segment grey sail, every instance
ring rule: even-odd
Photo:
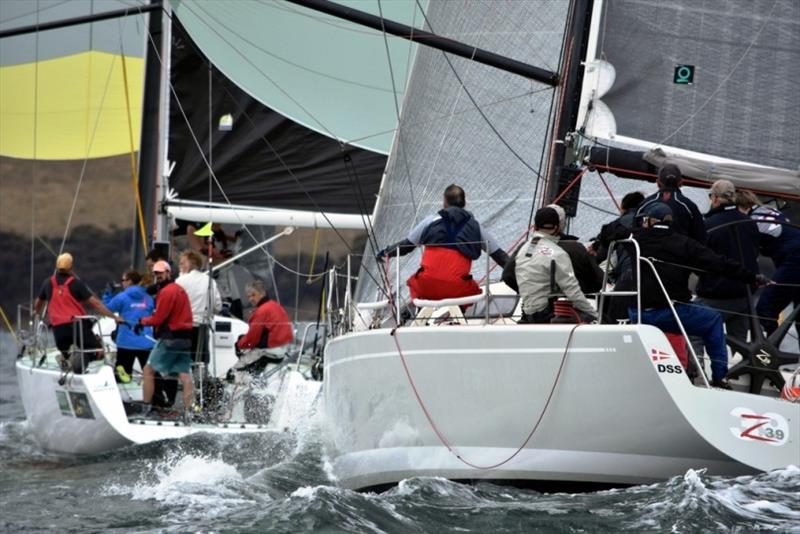
[[[539,174],[545,174],[542,156],[552,118],[553,100],[559,93],[554,89],[468,60],[444,56],[442,52],[419,46],[402,110],[400,128],[395,137],[374,219],[377,245],[383,247],[402,239],[417,222],[441,208],[443,189],[455,182],[466,190],[467,207],[506,249],[527,228]],[[515,59],[558,71],[562,41],[569,4],[561,1],[539,2],[505,2],[471,3],[466,11],[460,2],[430,2],[424,29]],[[373,300],[376,296],[377,265],[371,258],[363,263],[357,295],[358,300]],[[418,264],[418,252],[401,259],[401,285]],[[486,272],[483,258],[472,267],[476,280]],[[475,99],[486,119],[481,116],[464,89]],[[375,255],[374,247],[367,243],[365,256]],[[500,277],[496,269],[492,277]]]

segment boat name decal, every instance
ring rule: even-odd
[[[659,373],[676,374],[682,374],[683,372],[681,365],[657,364],[657,369]]]
[[[789,433],[789,428],[787,420],[779,414],[771,412],[759,414],[750,409],[742,407],[737,407],[729,413],[739,420],[739,426],[729,428],[733,435],[742,440],[751,441],[768,444],[774,446],[782,446],[788,441]]]

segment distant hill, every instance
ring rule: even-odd
[[[118,281],[122,272],[130,267],[133,228],[134,198],[130,175],[130,161],[128,155],[91,160],[81,161],[38,162],[0,157],[0,251],[0,304],[13,322],[16,316],[17,305],[30,303],[32,281],[34,299],[43,280],[52,272],[56,253],[59,249],[76,193],[77,201],[65,249],[74,255],[76,272],[98,294],[108,282]],[[271,248],[285,266],[296,270],[299,250],[300,272],[310,273],[315,230],[299,229],[291,236],[278,240]],[[332,230],[320,231],[314,270],[321,270],[326,251],[331,253],[331,263],[344,264],[348,248]],[[299,318],[315,319],[319,298],[320,282],[308,286],[303,278],[300,283]],[[278,268],[275,273],[282,301],[292,314],[296,298],[296,278],[291,272]],[[365,240],[365,232],[349,230],[340,233],[358,255],[362,252]],[[32,278],[31,273],[31,229],[35,234]],[[356,260],[352,268],[359,268]]]

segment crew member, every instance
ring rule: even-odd
[[[651,259],[667,293],[666,297],[647,262],[641,261],[640,295],[642,310],[642,322],[653,325],[666,332],[680,333],[680,329],[670,309],[668,299],[674,302],[675,310],[688,335],[701,336],[711,360],[712,385],[724,389],[731,389],[725,378],[728,370],[728,358],[722,319],[718,312],[700,304],[690,304],[691,294],[688,286],[689,276],[693,270],[702,270],[714,274],[752,283],[756,283],[756,275],[746,270],[736,261],[720,255],[693,239],[671,230],[672,212],[666,203],[656,202],[646,207],[641,228],[635,228],[632,233],[639,246],[641,257]],[[618,234],[611,239],[626,239],[632,231],[620,225]],[[630,319],[635,322],[638,316],[637,309],[632,307],[629,311]]]
[[[560,225],[558,213],[550,207],[544,207],[537,211],[534,220],[534,232],[530,241],[526,243],[518,250],[514,274],[522,302],[522,313],[521,324],[536,323],[549,323],[553,317],[553,311],[550,299],[552,291],[551,282],[552,280],[571,302],[580,315],[581,321],[590,322],[596,318],[595,311],[581,290],[569,256],[559,245],[560,241],[558,236]]]
[[[643,201],[637,212],[637,217],[641,217],[650,205],[657,203],[666,203],[672,212],[672,229],[674,233],[685,235],[702,244],[706,244],[706,230],[703,217],[696,204],[683,194],[680,189],[683,182],[683,176],[678,166],[671,164],[665,164],[659,172],[657,180],[658,191]]]
[[[738,210],[735,201],[736,190],[734,184],[727,180],[717,180],[712,185],[709,194],[711,208],[704,218],[708,234],[707,246],[716,253],[735,259],[751,272],[758,273],[758,231],[756,224]],[[726,333],[743,341],[747,341],[749,328],[749,312],[748,291],[746,283],[706,273],[701,273],[695,291],[698,297],[693,301],[720,311],[726,327]],[[696,353],[703,354],[703,344],[700,338],[692,338],[692,343]]]
[[[603,272],[598,265],[595,259],[577,237],[565,233],[566,223],[566,214],[564,209],[560,206],[556,204],[551,204],[547,206],[555,210],[559,216],[558,244],[569,256],[576,277],[583,293],[595,293],[601,290],[603,278]]]
[[[83,304],[87,304],[101,314],[113,318],[118,322],[122,321],[97,298],[85,283],[73,273],[73,258],[71,254],[64,252],[56,258],[56,273],[44,281],[34,305],[34,313],[40,316],[46,302],[48,315],[57,347],[66,360],[70,357],[70,347],[74,344],[79,351],[76,357],[72,359],[72,371],[77,374],[83,373],[89,361],[102,358],[103,354],[101,343],[92,330],[92,321],[81,319],[77,328],[73,324],[73,317],[88,315]],[[69,369],[65,360],[61,365]]]
[[[412,298],[439,300],[447,298],[463,297],[480,293],[480,289],[470,273],[472,262],[480,257],[482,249],[488,252],[494,261],[502,267],[507,263],[508,256],[488,233],[484,231],[472,214],[466,210],[465,191],[454,183],[446,188],[444,194],[443,209],[436,214],[426,218],[415,227],[404,240],[379,252],[377,258],[380,262],[384,257],[397,255],[398,248],[401,256],[408,254],[418,245],[425,245],[419,270],[406,281]]]
[[[145,413],[149,413],[154,391],[155,373],[168,374],[177,373],[183,387],[184,417],[187,422],[191,420],[191,410],[193,406],[193,391],[191,373],[191,362],[192,311],[188,296],[182,287],[172,281],[169,264],[161,259],[153,265],[153,273],[158,289],[155,311],[153,315],[139,320],[138,326],[153,326],[158,341],[149,356],[148,362],[144,369],[143,394],[143,401],[145,405]]]
[[[249,320],[249,328],[247,334],[240,337],[236,344],[237,353],[242,353],[236,367],[243,368],[254,363],[263,358],[277,360],[284,358],[284,352],[278,349],[290,343],[294,337],[291,322],[285,309],[277,302],[268,298],[264,284],[257,280],[247,284],[245,289],[246,295],[251,305],[255,308]]]
[[[208,332],[214,314],[219,313],[222,308],[222,303],[215,279],[209,277],[207,273],[200,270],[203,263],[203,258],[196,250],[188,249],[180,253],[179,264],[180,274],[175,282],[184,289],[190,301],[192,313],[193,327],[191,353],[196,360],[208,363],[209,359],[208,341],[209,337]]]
[[[109,309],[119,314],[125,322],[120,324],[117,328],[115,343],[117,347],[116,368],[117,375],[121,382],[129,382],[135,360],[139,361],[141,369],[145,367],[150,351],[154,345],[152,339],[152,329],[148,327],[138,334],[131,329],[141,318],[151,315],[154,308],[153,299],[140,284],[142,277],[136,270],[129,270],[123,274],[121,280],[123,291],[114,296],[104,296],[104,302]]]

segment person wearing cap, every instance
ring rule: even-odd
[[[77,374],[82,373],[89,360],[103,358],[102,344],[92,331],[92,321],[80,320],[80,331],[75,333],[73,325],[74,317],[88,315],[84,305],[88,305],[102,315],[113,318],[118,322],[123,322],[121,318],[115,316],[73,271],[73,256],[66,252],[58,256],[56,262],[56,272],[43,282],[38,296],[34,304],[34,313],[40,316],[47,303],[47,312],[57,347],[65,359],[70,357],[70,346],[74,343],[80,351],[94,351],[90,353],[80,353],[82,357],[73,358],[71,369]],[[79,346],[82,339],[83,345]]]
[[[642,213],[642,227],[630,230],[621,226],[613,239],[624,239],[632,235],[638,244],[641,257],[651,260],[666,291],[666,297],[650,266],[642,260],[640,264],[641,275],[640,292],[642,311],[641,322],[655,326],[668,333],[680,333],[680,329],[670,308],[668,299],[673,302],[676,312],[688,335],[701,337],[711,360],[712,386],[730,389],[725,379],[728,367],[728,356],[722,319],[720,313],[706,306],[691,303],[691,293],[689,289],[689,276],[692,271],[700,270],[753,284],[757,277],[733,259],[718,254],[695,240],[672,230],[672,211],[666,203],[656,202],[649,205]],[[637,322],[638,310],[632,306],[629,310],[630,320]]]
[[[414,227],[405,239],[380,251],[375,258],[380,262],[385,258],[397,255],[403,256],[411,252],[419,245],[425,245],[419,269],[407,281],[412,299],[416,298],[438,300],[480,294],[480,289],[470,273],[472,262],[480,257],[482,250],[486,251],[499,266],[504,267],[509,256],[482,227],[471,213],[465,209],[465,191],[453,183],[444,190],[443,209],[436,214],[427,217]]]
[[[737,190],[729,180],[718,180],[713,183],[709,193],[710,209],[705,217],[708,239],[707,246],[716,253],[735,259],[751,272],[758,274],[758,229],[756,224],[738,210],[735,202]],[[726,333],[743,341],[747,340],[749,328],[749,306],[747,285],[741,281],[733,280],[708,273],[701,273],[695,291],[697,297],[694,302],[720,311],[726,327]],[[703,343],[701,338],[692,338],[692,344],[697,354],[703,354]]]
[[[208,341],[209,326],[213,320],[213,315],[220,312],[222,308],[222,300],[215,280],[201,270],[203,263],[203,258],[198,252],[192,249],[187,249],[180,253],[179,264],[180,273],[175,282],[185,290],[190,300],[193,320],[192,351],[195,358],[207,363],[209,358]]]
[[[575,274],[569,254],[559,246],[560,219],[557,212],[552,207],[545,207],[538,210],[534,219],[534,231],[530,240],[517,251],[514,270],[514,280],[518,288],[522,303],[522,315],[519,324],[549,323],[553,317],[551,298],[553,281],[572,303],[584,322],[590,322],[596,318],[596,312],[584,295]],[[509,273],[504,269],[503,281],[509,280]]]
[[[586,247],[579,241],[577,237],[565,233],[566,223],[566,214],[564,209],[560,206],[556,204],[551,204],[545,207],[553,208],[557,213],[559,218],[558,241],[559,246],[569,255],[575,275],[580,285],[581,290],[584,294],[597,292],[602,288],[603,273],[594,257],[589,253]]]
[[[669,206],[672,212],[672,228],[673,232],[687,236],[702,244],[706,243],[706,230],[702,214],[695,203],[683,194],[680,189],[683,182],[683,176],[677,165],[667,163],[660,169],[657,180],[658,191],[643,201],[637,212],[637,216],[641,216],[648,207],[655,203],[663,203]]]
[[[139,320],[137,330],[144,326],[152,326],[158,341],[149,356],[147,364],[144,369],[143,398],[146,414],[150,412],[153,398],[156,372],[165,375],[177,373],[183,386],[184,415],[187,421],[191,419],[191,410],[193,406],[193,390],[191,374],[192,357],[191,353],[192,321],[192,314],[190,301],[184,289],[172,280],[170,266],[166,261],[160,260],[153,265],[153,273],[158,289],[154,314]]]

